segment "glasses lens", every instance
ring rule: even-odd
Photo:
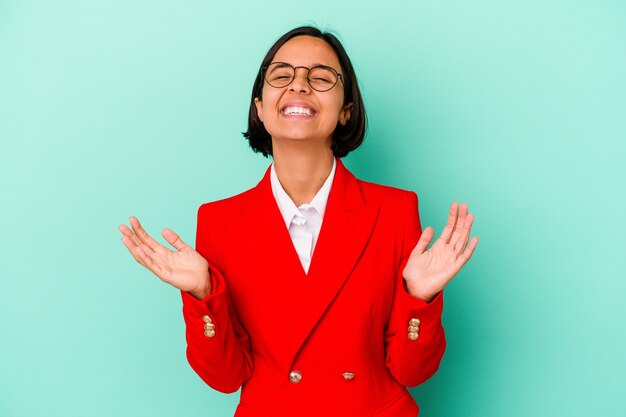
[[[274,87],[284,87],[288,85],[292,80],[294,75],[294,68],[287,64],[281,63],[275,63],[268,66],[265,77],[267,82]]]
[[[311,69],[309,73],[309,82],[312,88],[319,91],[326,91],[332,88],[337,82],[337,74],[331,69],[327,67],[319,66]]]

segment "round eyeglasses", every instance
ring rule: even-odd
[[[342,75],[332,68],[327,66],[320,65],[310,68],[302,66],[294,67],[288,63],[280,62],[275,62],[264,68],[265,72],[265,80],[271,86],[277,88],[282,88],[287,86],[292,83],[295,77],[295,71],[299,68],[303,68],[307,70],[307,81],[311,88],[319,92],[324,92],[333,88],[341,78],[343,84]]]

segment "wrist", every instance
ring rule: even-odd
[[[195,298],[201,300],[207,297],[211,292],[210,276],[207,274],[206,276],[201,279],[202,283],[197,289],[190,291],[188,291],[190,295],[191,295]]]
[[[412,286],[405,280],[406,286],[406,292],[410,295],[423,301],[427,303],[430,303],[436,297],[437,293],[436,291],[433,295],[433,293],[429,293],[428,291],[424,291],[423,289],[415,288]]]

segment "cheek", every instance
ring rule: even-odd
[[[273,106],[276,106],[276,102],[278,101],[280,95],[280,91],[277,89],[273,88],[269,88],[265,86],[262,91],[262,95],[263,99],[264,107],[267,110]]]
[[[323,104],[326,110],[325,118],[331,119],[335,122],[337,122],[341,114],[343,105],[343,100],[335,98],[332,99]]]
[[[340,93],[342,94],[338,94],[339,92],[338,90],[333,97],[334,106],[335,110],[335,114],[339,115],[341,112],[343,108],[344,102],[343,92]]]

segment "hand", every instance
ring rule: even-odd
[[[468,204],[462,204],[459,211],[458,202],[453,202],[450,209],[448,222],[440,237],[429,250],[426,250],[434,235],[434,228],[428,227],[424,230],[417,244],[411,253],[403,274],[407,284],[407,290],[412,295],[429,302],[439,293],[470,258],[479,241],[478,237],[473,237],[468,246],[467,245],[474,216],[468,213]]]
[[[208,262],[197,252],[181,240],[179,236],[169,229],[163,229],[162,235],[177,251],[173,251],[161,245],[148,235],[146,231],[142,228],[137,218],[133,216],[130,220],[132,230],[123,224],[118,228],[123,235],[122,241],[136,261],[151,271],[163,281],[181,290],[186,291],[198,299],[202,299],[211,293],[208,266]]]

